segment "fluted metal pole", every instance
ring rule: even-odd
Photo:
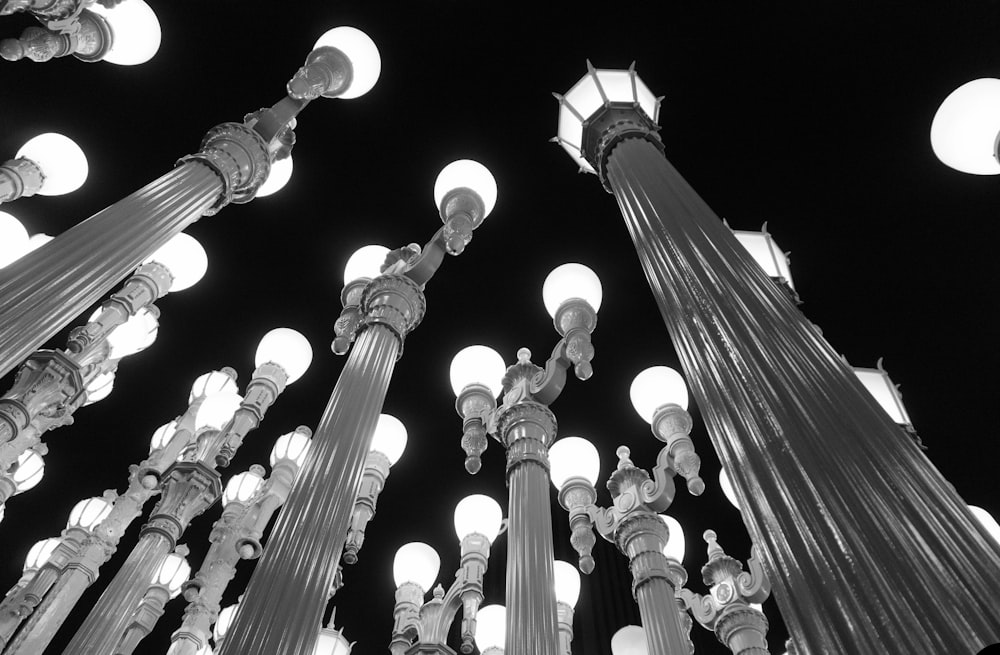
[[[807,653],[902,654],[940,652],[971,653],[1000,640],[1000,606],[986,601],[1000,586],[1000,550],[971,515],[956,492],[912,442],[899,436],[898,428],[860,385],[850,369],[775,284],[768,279],[715,214],[664,157],[653,131],[633,124],[608,128],[605,182],[614,193],[720,459],[738,494],[751,539],[762,548],[782,614],[796,643]]]
[[[502,435],[507,449],[507,478],[509,490],[508,531],[508,555],[506,589],[506,603],[507,613],[505,654],[510,655],[560,655],[560,648],[553,569],[554,553],[553,549],[548,466],[548,448],[556,436],[556,421],[551,411],[541,403],[523,401],[502,410],[498,418],[498,433]]]
[[[420,321],[424,310],[424,296],[418,285],[405,276],[384,275],[372,281],[365,292],[364,306],[367,327],[358,336],[317,429],[308,456],[274,528],[265,552],[251,579],[234,622],[218,655],[245,655],[251,653],[274,655],[299,655],[313,652],[323,613],[343,547],[375,427],[404,337]]]

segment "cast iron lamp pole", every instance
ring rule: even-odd
[[[248,115],[243,123],[226,123],[213,128],[205,138],[200,152],[184,158],[174,170],[131,195],[64,232],[50,242],[9,265],[0,284],[0,377],[10,370],[103,295],[167,240],[202,216],[214,214],[231,202],[248,203],[268,176],[272,161],[287,156],[294,138],[291,128],[299,111],[317,97],[355,98],[373,87],[379,73],[379,53],[369,38],[354,28],[339,27],[322,36],[302,67],[287,85],[288,95],[272,107]]]
[[[597,71],[591,71],[560,100],[559,141],[583,169],[597,171],[605,188],[615,195],[721,462],[737,492],[751,539],[761,549],[781,612],[796,643],[810,652],[849,652],[859,654],[976,651],[1000,639],[1000,611],[981,601],[1000,587],[1000,547],[991,542],[949,484],[914,444],[898,439],[899,429],[867,394],[848,367],[781,290],[775,287],[713,212],[664,157],[656,121],[658,101],[633,71]],[[926,603],[926,589],[935,589],[936,603]]]
[[[408,544],[398,551],[394,564],[394,578],[397,588],[394,614],[395,622],[390,650],[393,655],[454,655],[455,651],[447,645],[447,637],[458,611],[462,611],[460,652],[466,655],[472,653],[477,624],[477,614],[483,598],[483,583],[492,543],[503,530],[502,509],[498,503],[487,496],[475,494],[461,500],[455,508],[455,529],[461,545],[461,564],[447,593],[439,584],[433,591],[433,599],[423,604],[424,590],[436,577],[440,560],[429,546]],[[425,574],[420,581],[413,578],[422,569]]]
[[[707,595],[696,594],[687,589],[680,589],[680,595],[696,620],[705,628],[714,632],[720,642],[727,646],[734,655],[768,655],[766,637],[768,622],[762,611],[753,605],[765,602],[770,592],[770,584],[758,559],[754,556],[748,560],[749,571],[745,572],[741,563],[726,554],[718,544],[716,532],[708,529],[703,535],[708,547],[709,562],[702,568],[703,580],[711,592]]]
[[[543,288],[543,299],[561,338],[543,369],[530,362],[531,352],[524,347],[517,352],[518,362],[503,373],[503,360],[496,352],[481,346],[466,348],[454,357],[451,367],[451,384],[457,396],[457,411],[463,419],[463,447],[467,453],[466,467],[471,474],[479,470],[479,458],[486,446],[485,433],[489,432],[506,447],[509,506],[508,556],[506,586],[507,627],[506,648],[510,655],[559,655],[559,640],[554,582],[551,513],[549,506],[549,450],[556,437],[556,418],[548,406],[562,393],[570,366],[580,380],[590,379],[594,350],[591,340],[601,299],[601,283],[592,270],[579,264],[566,264],[549,273]],[[503,403],[496,407],[497,379],[502,374]]]
[[[333,584],[363,475],[365,461],[393,371],[407,334],[420,322],[426,308],[423,288],[448,254],[459,255],[496,202],[496,183],[487,169],[478,163],[463,159],[444,168],[435,185],[435,200],[444,224],[424,248],[410,247],[397,251],[383,269],[377,267],[363,276],[367,281],[350,280],[344,291],[345,310],[336,326],[335,352],[344,352],[353,341],[353,346],[315,433],[310,454],[272,532],[267,549],[252,576],[233,627],[218,655],[265,653],[269,655],[299,655],[312,652],[326,602]]]

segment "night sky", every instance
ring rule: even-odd
[[[995,346],[999,181],[952,171],[934,158],[927,135],[935,109],[951,90],[970,79],[999,75],[1000,2],[812,3],[647,2],[587,9],[581,5],[459,2],[455,1],[250,3],[231,0],[150,0],[162,23],[163,44],[153,61],[133,68],[74,60],[0,64],[0,157],[8,157],[37,132],[59,131],[77,140],[89,157],[90,177],[83,189],[66,196],[25,198],[2,206],[35,233],[58,234],[170,170],[177,158],[196,151],[207,129],[274,103],[321,33],[336,25],[355,25],[371,35],[382,53],[382,76],[370,94],[354,100],[317,100],[299,116],[292,181],[276,195],[229,207],[187,229],[208,251],[210,270],[198,286],[162,298],[159,338],[148,350],[123,361],[110,397],[77,412],[75,423],[47,435],[46,475],[39,486],[10,500],[0,531],[0,589],[14,585],[30,545],[60,532],[75,502],[127,484],[128,466],[146,458],[151,432],[185,410],[188,390],[198,374],[229,365],[239,371],[241,391],[250,378],[257,341],[273,327],[290,326],[306,334],[316,354],[311,369],[282,395],[240,450],[222,479],[266,460],[276,438],[302,424],[315,427],[345,360],[330,353],[345,261],[355,249],[372,242],[394,247],[429,240],[440,224],[431,194],[435,176],[452,159],[474,158],[492,169],[500,199],[462,256],[447,259],[427,287],[428,315],[407,340],[383,409],[408,426],[409,446],[390,474],[358,563],[344,571],[345,586],[331,601],[357,655],[384,652],[392,635],[393,552],[407,541],[427,541],[442,555],[438,581],[449,585],[460,558],[451,518],[455,503],[470,493],[487,493],[506,506],[503,448],[492,441],[478,476],[467,475],[448,372],[452,355],[471,343],[489,344],[513,364],[518,347],[529,347],[541,365],[558,338],[541,302],[541,284],[551,268],[571,260],[590,265],[602,279],[605,294],[595,333],[594,378],[571,381],[553,406],[561,435],[586,436],[603,455],[599,504],[611,503],[603,482],[614,467],[616,446],[627,444],[638,467],[652,468],[659,444],[627,401],[631,378],[650,364],[679,365],[613,197],[548,140],[556,131],[557,104],[550,93],[567,91],[585,72],[588,57],[598,68],[624,68],[634,61],[639,75],[663,101],[660,118],[666,155],[716,212],[738,230],[768,229],[790,258],[804,312],[853,366],[872,367],[882,357],[931,459],[967,501],[1000,516],[993,416],[1000,356]],[[717,485],[718,465],[697,408],[691,408],[707,491],[696,499],[681,489],[670,511],[686,529],[688,586],[704,594],[700,569],[706,558],[702,531],[714,528],[728,554],[745,561],[751,547],[737,510],[727,503]],[[613,632],[638,620],[625,557],[598,539],[596,572],[583,580],[572,651],[578,655],[606,655]],[[135,540],[142,521],[136,521],[48,652],[60,653]],[[138,653],[164,653],[185,604],[176,598]],[[506,541],[497,539],[486,578],[486,603],[503,602]],[[218,505],[196,519],[184,537],[197,570]],[[556,557],[572,559],[567,518],[551,493]],[[771,623],[770,650],[782,654],[786,634],[773,598],[763,605]],[[698,654],[727,653],[711,633],[696,625],[691,632]],[[0,19],[0,36],[14,36],[33,21],[22,15]],[[235,602],[254,566],[244,561],[224,604]],[[46,346],[63,348],[68,328]]]

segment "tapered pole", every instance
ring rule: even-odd
[[[425,301],[420,287],[406,276],[384,275],[371,281],[362,304],[366,326],[357,338],[316,431],[309,454],[275,526],[261,560],[250,581],[234,623],[230,627],[218,655],[241,655],[252,653],[275,655],[298,655],[312,653],[337,564],[341,556],[374,430],[404,337],[422,318]]]
[[[847,652],[865,654],[932,652],[973,652],[1000,640],[1000,606],[982,601],[1000,587],[1000,550],[971,515],[956,492],[911,441],[900,438],[898,429],[860,385],[850,369],[775,284],[768,279],[713,212],[664,157],[652,129],[638,130],[634,122],[607,139],[605,182],[616,197],[649,282],[704,417],[712,442],[738,494],[751,539],[762,548],[782,614],[794,638],[805,653]],[[926,602],[931,588],[936,602]]]

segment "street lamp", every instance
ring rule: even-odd
[[[445,190],[437,209],[443,224],[423,249],[415,244],[387,253],[380,268],[362,267],[362,278],[346,281],[342,297],[344,309],[335,325],[334,351],[341,354],[350,353],[317,428],[310,454],[273,531],[266,551],[250,580],[233,635],[225,641],[219,655],[265,652],[274,655],[297,655],[314,650],[323,609],[335,579],[363,476],[366,459],[396,361],[401,354],[406,336],[421,322],[426,305],[423,289],[447,255],[460,255],[486,217],[496,194],[496,182],[483,166],[464,166],[465,174],[434,184],[438,191]]]
[[[166,556],[155,573],[139,605],[132,614],[124,633],[114,651],[115,655],[131,655],[140,641],[151,632],[157,621],[163,614],[166,602],[179,595],[191,572],[191,568],[185,557],[189,551],[186,546],[178,545],[173,552]]]
[[[77,190],[85,181],[88,174],[88,161],[81,148],[70,138],[58,133],[44,133],[30,139],[16,152],[15,158],[0,164],[0,203],[38,194],[52,196],[61,195]]]
[[[738,491],[750,537],[774,571],[775,597],[795,641],[810,651],[868,654],[926,652],[966,649],[973,652],[996,637],[996,619],[978,600],[1000,586],[1000,548],[985,539],[956,492],[911,442],[898,439],[898,428],[870,399],[848,366],[750,256],[728,228],[666,159],[656,123],[660,103],[633,70],[599,70],[588,64],[587,74],[559,99],[557,140],[581,169],[597,173],[605,189],[615,196],[721,463]],[[923,601],[929,584],[940,594],[932,607]],[[887,621],[871,621],[885,606],[895,608]]]
[[[854,367],[853,370],[858,379],[879,405],[890,417],[921,449],[926,450],[912,423],[908,413],[902,401],[902,395],[897,385],[894,384],[883,366],[881,357],[877,362],[875,369]]]
[[[578,379],[585,380],[591,376],[594,350],[591,340],[601,300],[601,283],[592,270],[580,264],[566,264],[551,271],[543,285],[543,301],[561,338],[543,369],[530,362],[531,352],[523,347],[517,352],[517,363],[507,369],[502,378],[503,403],[496,406],[496,357],[481,349],[465,349],[454,357],[451,367],[452,385],[458,396],[456,407],[463,420],[463,447],[466,453],[466,468],[473,474],[479,469],[479,457],[485,448],[485,432],[490,432],[507,450],[507,480],[510,491],[506,606],[511,619],[507,624],[506,647],[512,655],[558,655],[559,645],[552,564],[553,552],[548,486],[549,450],[556,438],[556,420],[548,405],[555,401],[565,386],[568,368],[572,367]]]
[[[997,141],[1000,134],[1000,79],[992,78],[980,78],[961,85],[947,96],[936,112],[931,125],[930,136],[932,148],[936,156],[946,165],[962,172],[981,175],[1000,175],[1000,162],[997,158]]]
[[[482,655],[504,655],[506,642],[507,628],[506,608],[501,605],[489,605],[480,608],[475,637],[476,645]]]

